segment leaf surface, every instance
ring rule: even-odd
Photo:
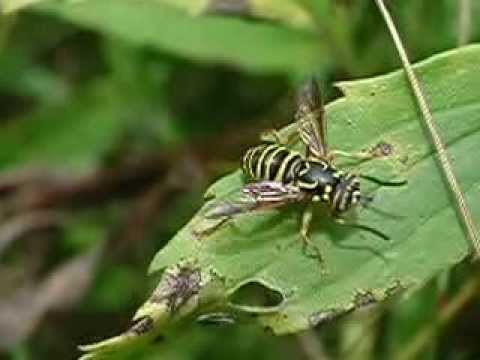
[[[224,278],[228,294],[234,293],[240,285],[250,282],[258,282],[281,293],[285,299],[277,311],[258,315],[258,321],[279,334],[303,330],[335,315],[349,311],[371,302],[381,301],[397,292],[421,285],[440,271],[462,260],[469,253],[469,245],[457,220],[448,189],[443,181],[431,147],[423,132],[417,109],[402,72],[398,71],[384,76],[338,84],[346,96],[326,106],[331,147],[347,150],[361,150],[383,142],[393,146],[393,154],[387,158],[373,160],[356,167],[357,171],[383,178],[408,179],[408,186],[396,188],[380,188],[365,184],[363,190],[375,196],[373,209],[355,209],[357,221],[383,231],[391,237],[391,242],[385,242],[363,231],[336,224],[319,208],[310,236],[322,250],[329,273],[322,274],[317,262],[302,254],[298,231],[301,208],[296,206],[278,211],[241,215],[202,238],[194,234],[210,227],[203,215],[205,207],[156,255],[150,269],[153,273],[186,258],[196,259],[203,267],[211,267]],[[475,219],[480,219],[479,189],[480,175],[477,170],[475,155],[480,149],[480,100],[477,95],[480,90],[480,46],[476,45],[435,56],[417,65],[416,69],[423,82],[436,119],[440,127]],[[238,170],[215,183],[207,193],[218,201],[238,194],[245,179]],[[292,125],[282,132],[294,131]]]

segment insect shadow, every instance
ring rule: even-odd
[[[228,229],[229,235],[226,240],[222,234],[222,240],[213,245],[216,253],[221,254],[229,254],[233,252],[238,253],[244,251],[258,251],[259,248],[270,248],[275,245],[279,249],[284,248],[283,239],[292,235],[299,236],[297,229],[298,222],[290,220],[290,224],[281,227],[285,230],[280,236],[278,230],[278,226],[284,222],[286,218],[298,216],[298,210],[296,205],[289,209],[284,209],[284,211],[277,211],[273,210],[264,212],[246,215],[229,219],[220,226],[223,228]],[[247,226],[245,224],[253,220],[253,223]]]

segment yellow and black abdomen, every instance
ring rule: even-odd
[[[242,158],[242,169],[245,174],[252,179],[257,180],[263,180],[278,181],[284,183],[289,183],[295,180],[299,170],[304,164],[304,160],[300,154],[276,143],[266,143],[249,149]]]

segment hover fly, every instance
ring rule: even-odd
[[[322,262],[320,251],[311,242],[308,235],[313,215],[313,203],[322,203],[327,207],[330,214],[338,223],[347,224],[342,216],[358,204],[365,206],[373,199],[360,191],[360,179],[371,181],[383,186],[400,186],[406,182],[387,182],[365,175],[341,171],[334,164],[335,156],[345,156],[360,159],[368,159],[373,157],[371,152],[348,153],[343,151],[329,151],[326,140],[326,123],[322,101],[317,83],[314,79],[309,79],[300,90],[297,97],[297,107],[294,117],[298,132],[298,137],[305,146],[305,154],[287,148],[292,139],[282,139],[279,133],[273,131],[272,135],[277,140],[270,142],[265,142],[246,151],[242,159],[242,169],[247,178],[251,180],[242,190],[244,197],[241,201],[219,204],[205,215],[209,219],[230,218],[241,213],[281,207],[291,203],[305,202],[307,205],[303,213],[300,235],[305,250],[309,246],[314,249],[316,257]],[[364,225],[356,224],[348,224],[368,231],[388,241],[388,237],[380,231]]]

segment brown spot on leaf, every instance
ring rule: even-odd
[[[407,288],[407,286],[400,281],[399,280],[395,280],[395,282],[385,290],[385,297],[388,298],[395,296]]]
[[[379,301],[378,300],[373,292],[368,290],[366,291],[361,291],[356,293],[354,299],[355,308],[358,308],[367,306],[375,303]]]
[[[375,157],[387,157],[393,155],[394,151],[395,150],[393,145],[389,143],[381,141],[370,149],[369,152]]]
[[[395,281],[392,285],[385,289],[373,290],[366,290],[358,291],[355,295],[354,300],[355,308],[364,307],[378,302],[383,301],[395,295],[401,291],[405,288],[399,281]]]
[[[328,310],[316,312],[310,315],[308,319],[308,321],[311,327],[314,327],[323,324],[332,320],[338,316],[345,313],[346,311],[345,309],[341,308],[333,308]]]
[[[193,296],[197,294],[201,288],[201,270],[190,263],[185,264],[178,264],[166,270],[159,285],[157,287],[149,301],[155,303],[160,303],[166,301],[171,313],[175,312]]]
[[[135,323],[130,327],[129,332],[133,333],[136,335],[142,335],[152,330],[153,328],[154,323],[153,319],[149,316],[145,316],[135,321]]]

